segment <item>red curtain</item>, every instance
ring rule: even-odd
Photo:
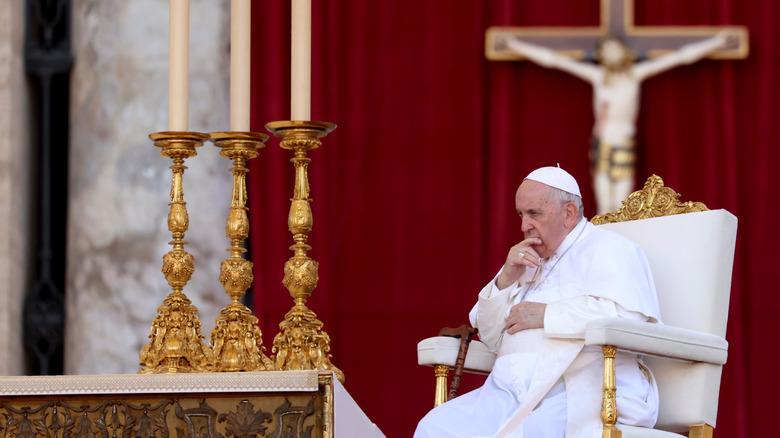
[[[407,437],[433,403],[433,370],[416,365],[416,343],[443,327],[463,324],[480,288],[499,270],[508,248],[522,238],[513,204],[514,189],[532,168],[559,163],[581,182],[588,217],[594,213],[593,194],[589,187],[588,136],[593,122],[590,85],[566,74],[522,62],[489,62],[484,57],[484,31],[491,25],[548,26],[598,25],[599,0],[454,1],[450,0],[314,0],[312,119],[337,123],[339,128],[323,140],[323,147],[311,152],[310,174],[315,224],[310,237],[310,256],[320,263],[320,281],[308,304],[317,313],[331,339],[333,362],[346,373],[346,389],[388,437]],[[780,262],[770,221],[779,215],[774,174],[780,161],[774,144],[780,125],[780,89],[774,82],[780,72],[776,42],[780,40],[779,9],[774,0],[635,0],[637,25],[746,25],[750,32],[750,57],[742,61],[703,61],[648,80],[643,86],[638,138],[638,181],[657,173],[686,200],[702,201],[712,209],[725,208],[740,218],[728,333],[730,356],[724,369],[716,437],[744,437],[771,433],[780,381],[772,371],[780,356],[773,339],[780,326],[780,301],[771,272]],[[293,182],[291,157],[273,138],[250,167],[251,252],[256,274],[252,296],[268,350],[292,301],[281,282],[292,239],[285,226]],[[253,3],[253,130],[264,132],[265,122],[289,119],[289,1],[257,1]],[[468,377],[466,388],[480,385],[481,377]]]

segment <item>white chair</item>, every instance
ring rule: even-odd
[[[624,201],[621,210],[594,217],[592,222],[632,239],[642,247],[651,265],[659,297],[663,325],[610,318],[595,320],[586,327],[585,345],[601,345],[605,353],[604,401],[602,407],[603,437],[654,438],[688,436],[692,438],[711,437],[716,420],[722,366],[726,362],[728,345],[725,339],[737,225],[737,218],[725,210],[708,211],[702,203],[679,202],[679,194],[664,186],[662,179],[654,175],[647,180],[643,189],[632,194]],[[654,429],[627,426],[616,423],[617,414],[614,396],[614,348],[643,354],[658,383],[660,395],[659,419]],[[446,385],[447,370],[454,365],[459,345],[458,339],[435,337],[423,340],[418,345],[418,364],[438,367],[437,388],[436,406],[444,401],[440,384]],[[486,347],[478,341],[472,341],[465,362],[464,370],[488,373],[495,359]]]

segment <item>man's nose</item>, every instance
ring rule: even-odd
[[[526,232],[533,228],[530,223],[526,218],[523,218],[522,220],[521,231],[525,233]]]

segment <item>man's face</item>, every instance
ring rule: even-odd
[[[603,65],[614,66],[622,63],[627,55],[627,49],[620,41],[611,39],[604,42],[600,50],[600,59]]]
[[[541,258],[546,258],[553,254],[573,227],[574,222],[571,215],[567,215],[567,211],[554,196],[553,190],[545,184],[531,180],[525,180],[520,186],[517,191],[515,200],[516,204],[516,209],[522,220],[522,230],[526,238],[535,237],[540,239],[543,243],[532,246]]]

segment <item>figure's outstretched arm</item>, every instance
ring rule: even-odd
[[[523,56],[523,57],[544,67],[559,69],[590,82],[594,82],[598,80],[600,75],[600,67],[583,62],[576,61],[570,58],[563,56],[548,48],[525,42],[515,38],[506,38],[506,44],[511,50]]]
[[[726,34],[722,32],[715,36],[698,42],[689,44],[682,47],[676,51],[662,56],[653,60],[641,62],[635,65],[634,70],[634,74],[640,81],[652,76],[674,68],[681,65],[693,63],[702,59],[714,51],[726,46],[728,39]]]

